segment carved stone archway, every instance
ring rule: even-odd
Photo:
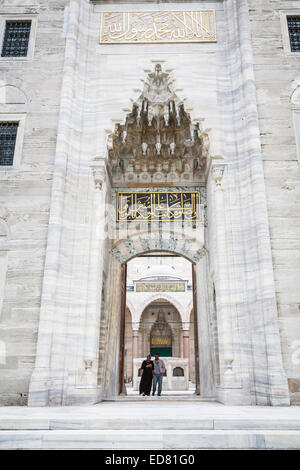
[[[210,309],[209,300],[206,295],[208,277],[207,272],[207,252],[200,240],[195,238],[189,238],[185,236],[176,236],[168,240],[164,239],[161,232],[157,231],[150,234],[140,234],[117,242],[110,252],[110,265],[109,270],[110,274],[107,281],[109,293],[107,297],[107,303],[104,310],[108,312],[109,321],[111,325],[119,325],[122,300],[116,298],[116,292],[126,292],[121,283],[123,269],[128,261],[136,256],[150,252],[163,251],[180,255],[192,262],[194,277],[197,281],[197,293],[194,297],[195,321],[195,343],[199,351],[196,355],[198,362],[196,366],[196,374],[198,374],[198,392],[204,397],[215,397],[216,392],[213,374],[214,366],[210,362],[214,356],[211,350],[212,342],[210,337],[209,314]],[[107,362],[111,360],[110,355],[103,353],[105,372],[103,376],[104,391],[104,398],[118,394],[119,386],[115,377],[108,373],[110,366]],[[107,338],[106,351],[116,350],[122,342],[119,336],[120,331],[113,327],[112,332]],[[119,355],[120,359],[120,368],[122,365],[122,350]],[[179,304],[177,310],[183,311]],[[175,304],[170,298],[165,299]],[[199,313],[199,322],[197,316],[197,309]],[[161,294],[157,297],[167,297]]]
[[[161,251],[165,251],[181,255],[193,263],[197,263],[202,257],[206,255],[206,250],[200,237],[198,232],[198,237],[191,238],[179,231],[172,234],[161,231],[151,231],[151,236],[147,233],[136,234],[129,239],[118,240],[111,250],[112,255],[121,263],[125,263],[137,255],[149,252]]]

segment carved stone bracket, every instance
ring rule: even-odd
[[[103,184],[106,179],[108,175],[106,163],[106,159],[103,157],[95,157],[93,161],[91,166],[93,173],[95,185],[95,189],[101,192]]]

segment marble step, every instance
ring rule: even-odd
[[[154,431],[137,429],[139,430],[91,430],[13,431],[0,431],[0,449],[13,450],[28,449],[41,450],[62,449],[74,449],[79,450],[90,449],[94,450],[103,449],[143,449],[207,449],[300,449],[300,431],[270,430],[185,430],[160,430]]]
[[[97,416],[93,417],[58,417],[48,418],[8,417],[0,419],[0,431],[69,431],[76,430],[89,431],[116,430],[120,431],[135,430],[136,432],[153,431],[177,431],[181,430],[186,431],[200,431],[204,430],[215,431],[253,431],[257,430],[262,431],[268,430],[281,431],[300,431],[300,418],[273,418],[265,419],[245,417],[246,418],[230,418],[226,417],[215,418],[208,416],[189,418],[176,417],[176,412],[174,412],[174,417],[153,418],[142,415],[139,417],[124,418],[120,417],[101,417]]]
[[[127,402],[148,401],[166,401],[168,402],[173,401],[179,402],[177,401],[184,402],[188,401],[203,402],[216,402],[215,398],[206,398],[191,394],[192,395],[163,395],[159,397],[158,395],[152,396],[146,396],[132,395],[134,396],[126,395],[119,395],[119,396],[104,400],[104,401],[108,402],[112,401],[117,402],[124,402],[129,401]]]
[[[300,449],[300,407],[275,407],[227,406],[214,402],[188,401],[141,401],[131,402],[119,400],[115,402],[102,402],[95,406],[55,407],[0,407],[0,449],[164,449],[290,449]]]

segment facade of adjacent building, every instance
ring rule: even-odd
[[[124,383],[135,374],[133,360],[158,349],[163,356],[179,358],[173,368],[174,382],[186,373],[199,395],[225,404],[282,405],[300,404],[300,12],[300,1],[278,0],[152,1],[50,0],[1,0],[0,9],[0,404],[33,406],[93,404],[124,392]]]

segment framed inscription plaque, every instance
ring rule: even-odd
[[[201,220],[200,192],[117,192],[117,222],[166,221],[197,221]]]
[[[164,43],[197,42],[217,42],[216,29],[215,10],[196,10],[192,11],[174,10],[150,10],[148,11],[115,12],[109,11],[101,13],[100,40],[100,44],[144,43]]]
[[[174,281],[170,282],[136,282],[136,292],[185,292],[185,282],[177,281]]]

